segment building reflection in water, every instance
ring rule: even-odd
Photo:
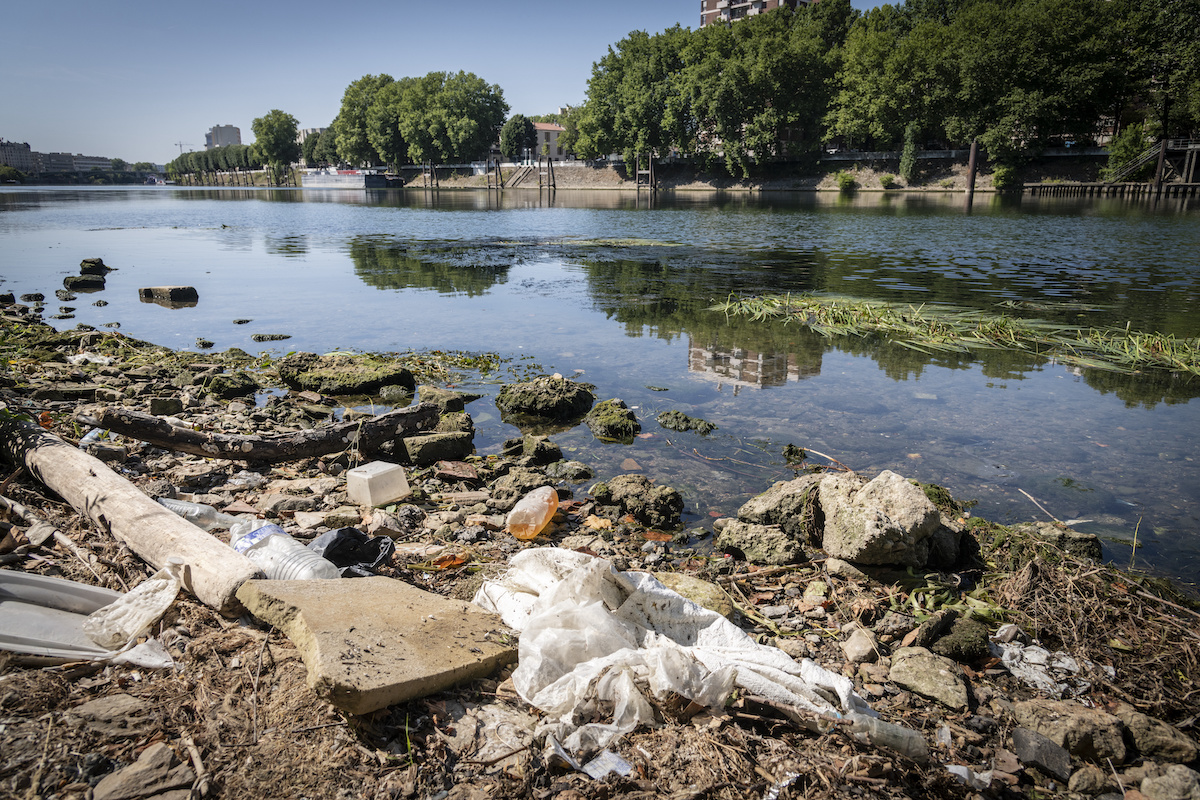
[[[717,383],[719,389],[726,385],[732,385],[735,397],[742,387],[757,389],[784,385],[789,381],[798,381],[821,374],[821,353],[810,354],[808,361],[802,361],[800,356],[784,352],[767,353],[738,348],[701,347],[693,340],[689,347],[688,371],[697,376]]]

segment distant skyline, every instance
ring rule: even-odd
[[[302,128],[327,127],[337,113],[345,86],[364,75],[419,76],[432,71],[467,71],[500,86],[512,113],[543,114],[584,101],[593,63],[634,29],[657,33],[676,24],[693,29],[699,26],[700,4],[697,0],[613,0],[600,4],[566,3],[561,0],[530,0],[512,8],[475,0],[428,3],[352,0],[348,3],[238,3],[222,0],[187,6],[135,0],[120,3],[67,0],[49,4],[9,4],[5,46],[0,49],[0,74],[5,75],[6,91],[0,106],[0,138],[29,144],[35,151],[71,153],[165,163],[183,151],[204,149],[204,134],[215,125],[237,125],[245,143],[253,142],[252,120],[278,108],[294,116]],[[856,9],[880,5],[869,0],[851,0]]]

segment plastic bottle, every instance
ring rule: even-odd
[[[231,546],[259,566],[268,579],[277,580],[327,579],[340,579],[340,571],[333,563],[315,553],[290,535],[280,526],[260,520],[241,520],[230,528]]]
[[[558,496],[555,488],[544,486],[533,490],[524,496],[509,513],[506,519],[506,530],[517,539],[532,540],[548,525],[558,506]]]
[[[158,501],[161,505],[207,531],[211,531],[218,528],[228,528],[241,521],[240,518],[220,512],[210,505],[163,497],[159,497]]]
[[[850,732],[859,741],[887,749],[893,752],[907,757],[918,763],[927,763],[929,759],[929,752],[927,744],[921,734],[914,730],[861,714],[852,713],[845,715],[850,724]]]

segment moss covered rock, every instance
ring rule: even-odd
[[[402,386],[408,389],[415,389],[415,381],[410,370],[394,359],[368,354],[337,354],[322,356],[311,353],[296,353],[282,359],[276,366],[280,379],[291,388],[331,395],[367,394],[375,392],[386,386]]]
[[[662,427],[681,432],[692,430],[705,435],[717,429],[716,425],[703,419],[691,417],[676,410],[660,413],[656,419]]]
[[[588,412],[584,421],[595,436],[600,439],[629,442],[641,431],[641,426],[635,415],[622,400],[614,398],[600,402]]]
[[[530,381],[511,384],[502,387],[496,398],[496,404],[500,411],[561,420],[578,418],[590,409],[595,399],[591,391],[581,384],[564,378],[540,377]]]

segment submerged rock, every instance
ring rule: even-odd
[[[705,435],[717,429],[716,425],[703,419],[691,417],[676,410],[660,413],[656,419],[661,427],[680,432],[692,430]]]
[[[614,398],[600,402],[588,412],[584,421],[595,436],[600,439],[629,442],[641,431],[641,426],[634,414],[622,400]]]
[[[581,384],[567,379],[548,377],[538,377],[532,381],[510,384],[501,388],[496,398],[496,405],[501,411],[562,420],[576,418],[587,412],[591,407],[595,399],[591,391]]]

